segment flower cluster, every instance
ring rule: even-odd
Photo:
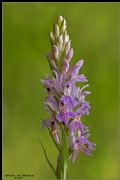
[[[87,80],[83,73],[79,75],[79,69],[83,66],[84,60],[80,60],[72,67],[70,67],[70,62],[72,58],[73,54],[73,50],[71,47],[71,41],[67,32],[66,27],[66,20],[61,16],[59,16],[56,21],[54,25],[53,32],[50,33],[51,51],[47,54],[47,59],[49,63],[52,74],[47,76],[43,79],[41,81],[45,88],[47,96],[44,102],[44,106],[49,113],[50,113],[50,117],[42,122],[42,128],[47,127],[59,150],[61,147],[61,136],[60,134],[62,130],[62,125],[67,133],[67,137],[69,140],[68,150],[69,154],[69,158],[74,162],[76,158],[80,151],[88,155],[91,155],[91,152],[94,148],[95,144],[88,140],[89,135],[89,128],[83,125],[81,118],[85,115],[89,115],[90,105],[88,101],[86,101],[86,97],[91,92],[84,89],[88,87],[88,84],[81,87],[77,87],[76,83],[79,82],[83,83],[88,81]]]

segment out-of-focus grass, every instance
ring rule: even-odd
[[[44,99],[45,95],[44,91],[40,83],[40,79],[47,73],[49,73],[49,67],[45,55],[50,48],[48,33],[52,30],[52,26],[54,21],[58,15],[63,15],[67,19],[68,25],[68,31],[72,40],[72,46],[74,49],[74,56],[71,63],[72,65],[80,58],[84,58],[85,62],[84,66],[81,70],[88,78],[90,86],[89,88],[92,93],[89,98],[92,107],[90,116],[85,118],[84,119],[84,123],[90,127],[91,135],[91,140],[97,144],[96,150],[93,157],[88,157],[81,153],[74,165],[70,164],[69,167],[68,178],[96,178],[107,179],[118,178],[118,30],[118,3],[3,3],[3,88],[3,176],[6,174],[33,174],[41,179],[54,177],[46,162],[41,148],[37,139],[40,138],[47,150],[49,157],[55,165],[56,159],[56,150],[50,139],[47,130],[42,130],[40,125],[41,121],[40,117],[46,117],[46,114],[42,107],[42,103]]]

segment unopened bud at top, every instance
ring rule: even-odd
[[[62,24],[61,31],[63,34],[66,29],[66,20],[64,19]]]
[[[63,17],[61,16],[59,16],[58,19],[58,24],[60,27],[63,21]]]

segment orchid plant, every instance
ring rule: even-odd
[[[51,71],[51,75],[48,75],[43,79],[41,81],[46,91],[46,97],[44,101],[44,107],[49,113],[49,118],[42,121],[42,127],[47,128],[52,139],[58,151],[57,162],[56,168],[52,165],[47,156],[44,146],[41,144],[47,161],[56,176],[57,179],[61,179],[66,180],[67,171],[68,165],[69,160],[74,163],[81,150],[85,154],[90,156],[92,151],[94,150],[95,144],[89,141],[88,138],[90,136],[89,132],[89,128],[83,124],[82,119],[83,115],[89,115],[90,105],[88,101],[87,102],[86,97],[91,92],[84,89],[88,87],[88,84],[81,86],[83,87],[79,87],[75,84],[78,82],[85,83],[88,81],[87,80],[83,73],[79,75],[79,69],[83,66],[84,60],[80,60],[72,67],[70,66],[70,62],[73,56],[73,48],[71,48],[71,41],[67,32],[66,20],[61,16],[59,16],[56,21],[54,25],[53,32],[50,32],[51,51],[48,53],[47,58]]]

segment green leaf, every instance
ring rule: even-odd
[[[40,140],[38,140],[43,150],[46,160],[47,161],[49,166],[52,170],[55,175],[56,176],[57,176],[56,173],[55,169],[54,168],[54,167],[49,160],[45,149],[43,145]]]

